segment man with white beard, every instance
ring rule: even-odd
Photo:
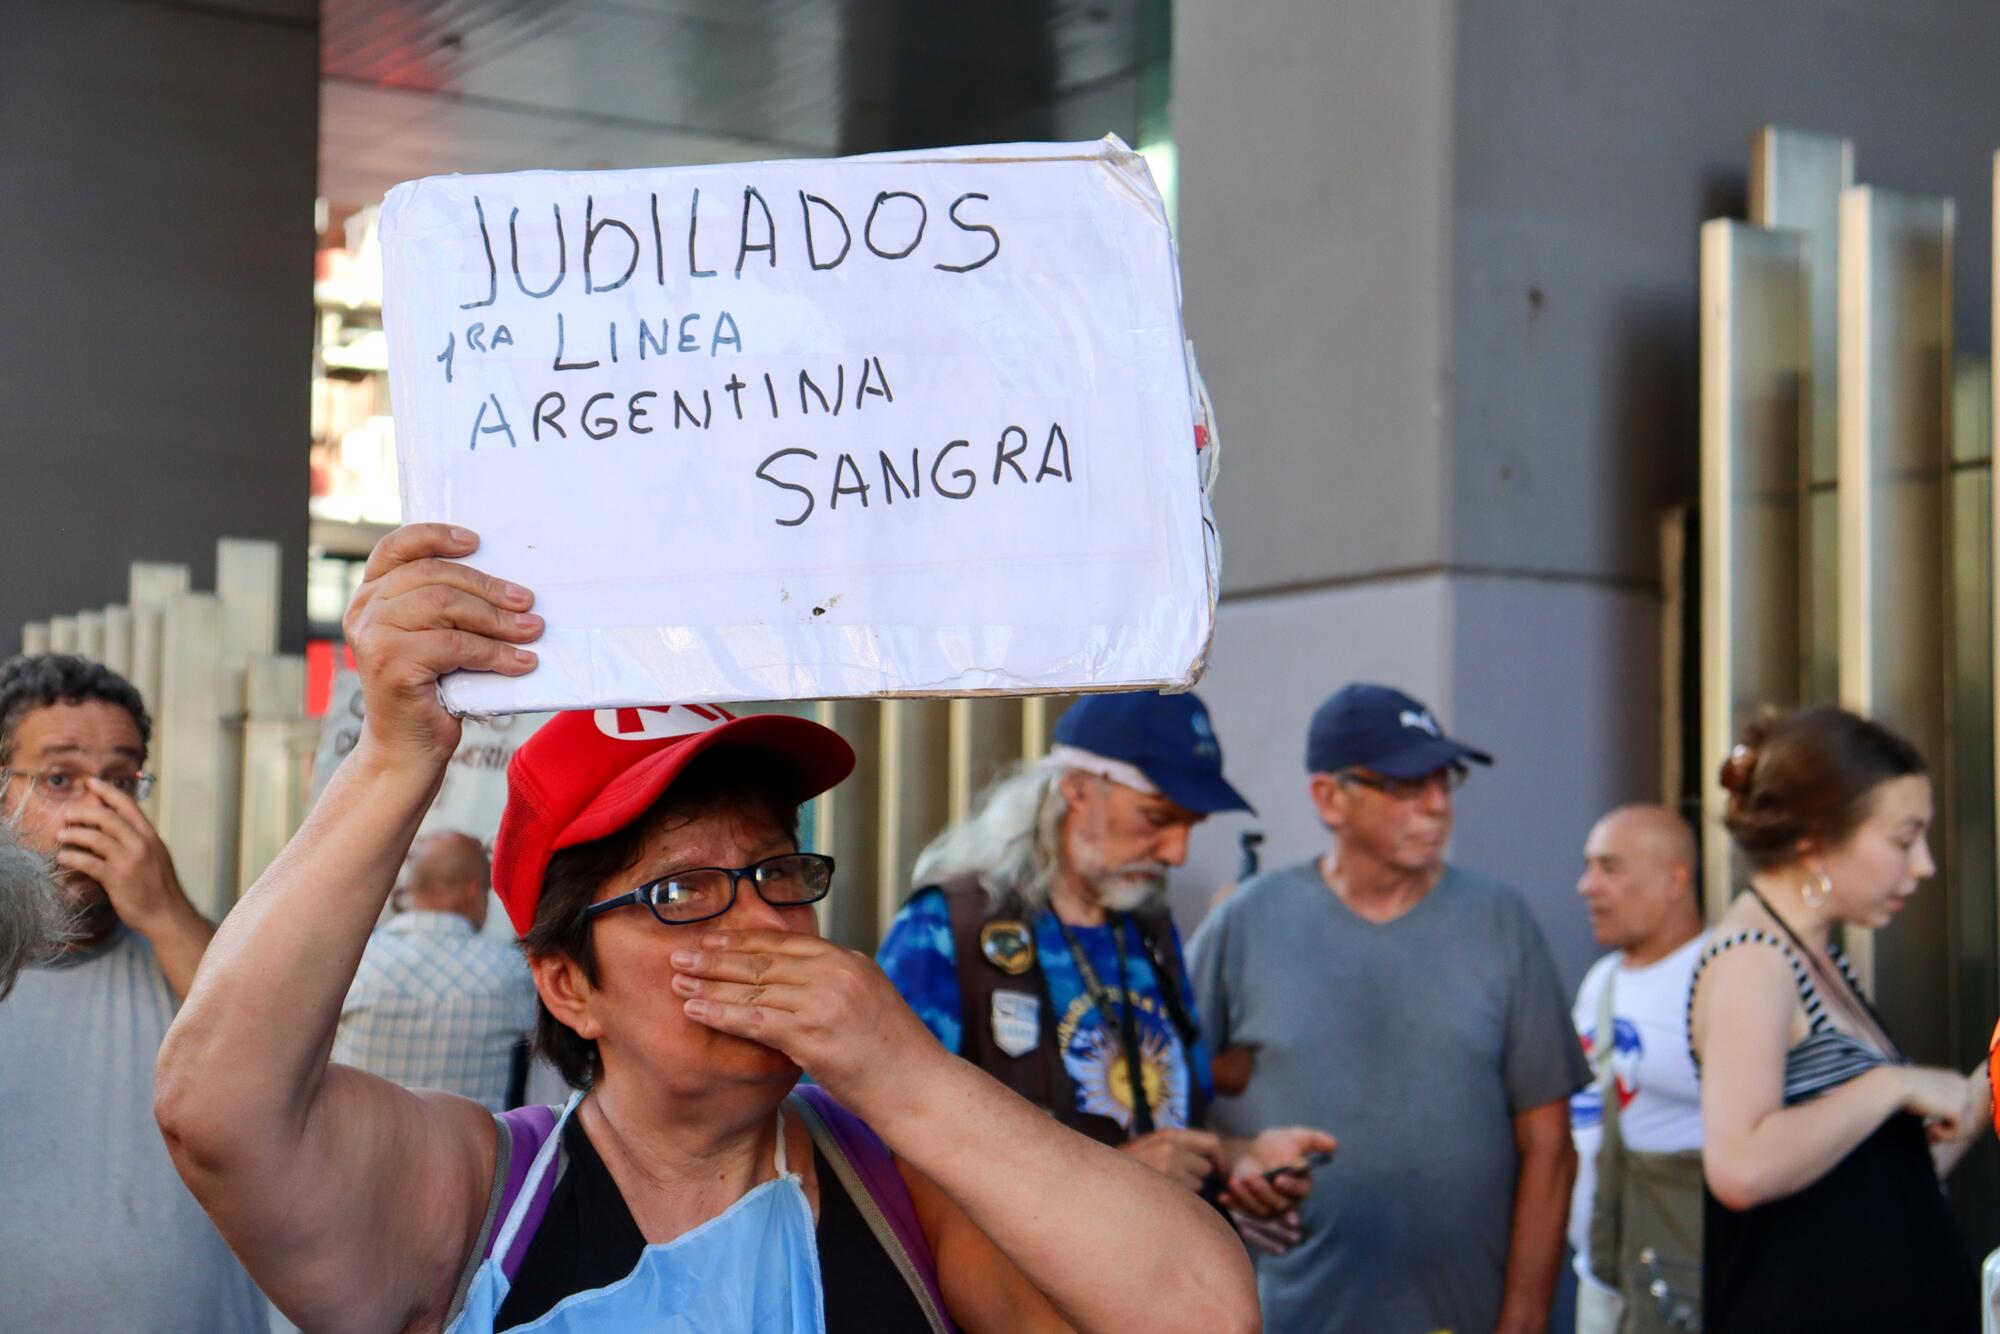
[[[1002,774],[982,793],[970,818],[940,835],[916,860],[914,893],[892,923],[877,960],[905,999],[944,1045],[1077,1130],[1121,1149],[1252,1220],[1259,1242],[1280,1247],[1295,1238],[1295,1207],[1309,1190],[1308,1157],[1334,1148],[1332,1136],[1299,1126],[1267,1130],[1251,1139],[1225,1139],[1203,1128],[1214,1087],[1178,937],[1164,900],[1167,869],[1184,864],[1192,827],[1213,812],[1251,808],[1223,776],[1221,753],[1207,711],[1194,695],[1146,693],[1086,697],[1064,713],[1046,759]]]

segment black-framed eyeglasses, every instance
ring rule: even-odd
[[[1434,786],[1439,786],[1447,795],[1463,786],[1469,775],[1466,766],[1454,764],[1419,777],[1406,779],[1392,778],[1357,770],[1347,770],[1336,775],[1339,780],[1370,788],[1398,801],[1411,801],[1422,797]]]
[[[662,924],[680,925],[712,919],[727,912],[736,900],[739,882],[748,879],[764,902],[775,907],[807,906],[827,897],[835,867],[832,857],[809,853],[790,853],[770,857],[740,868],[708,867],[686,869],[647,883],[630,892],[588,906],[583,914],[586,921],[615,908],[643,903]]]

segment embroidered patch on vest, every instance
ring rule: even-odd
[[[1040,998],[1036,994],[997,989],[992,994],[991,1024],[994,1043],[1006,1055],[1018,1058],[1036,1049],[1040,1040]]]
[[[1026,924],[1017,920],[999,919],[987,923],[981,928],[980,941],[982,952],[987,960],[1011,976],[1022,976],[1034,966],[1036,954],[1033,938]]]

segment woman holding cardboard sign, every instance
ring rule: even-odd
[[[683,1329],[703,1331],[1257,1329],[1249,1264],[1218,1215],[1159,1174],[1070,1132],[941,1049],[867,958],[818,939],[811,905],[830,890],[832,863],[796,848],[796,806],[847,774],[853,754],[836,735],[807,721],[685,706],[572,713],[553,719],[516,756],[495,857],[495,886],[526,939],[543,1007],[538,1040],[580,1091],[563,1107],[493,1115],[458,1097],[408,1091],[326,1060],[339,1008],[364,942],[458,739],[458,723],[438,705],[436,677],[455,668],[526,673],[541,626],[528,592],[455,562],[478,544],[463,530],[413,524],[380,542],[346,621],[367,694],[365,733],[289,847],[226,921],[162,1050],[156,1111],[179,1169],[261,1285],[298,1323],[315,1330]]]

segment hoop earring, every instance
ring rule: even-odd
[[[1815,911],[1824,906],[1831,896],[1833,887],[1829,876],[1823,870],[1813,874],[1802,881],[1800,891],[1802,900],[1807,908]]]

